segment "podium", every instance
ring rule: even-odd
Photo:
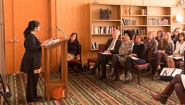
[[[46,89],[46,93],[45,95],[48,101],[50,100],[50,89],[56,87],[63,87],[64,95],[66,97],[67,97],[68,85],[68,72],[67,65],[68,67],[67,60],[67,53],[68,41],[65,37],[61,37],[63,38],[60,38],[60,41],[53,43],[50,44],[44,47],[44,52],[45,50],[44,55],[45,59],[44,66],[45,71],[44,72],[44,76]],[[61,71],[60,78],[54,79],[51,80],[50,77],[50,70],[51,50],[58,47],[61,47],[61,54],[62,60],[60,62],[62,66],[61,67]]]

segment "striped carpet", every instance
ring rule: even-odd
[[[108,81],[108,78],[103,80],[97,80],[98,76],[92,76],[86,75],[82,73],[77,76],[76,73],[69,73],[68,78],[69,76],[69,85],[68,98],[64,99],[56,100],[52,100],[48,102],[44,99],[44,101],[42,102],[37,102],[27,103],[25,97],[26,75],[22,74],[12,75],[8,75],[8,77],[9,85],[13,95],[9,100],[10,104],[13,105],[160,105],[160,102],[153,100],[150,94],[151,90],[158,91],[156,92],[161,92],[168,83],[168,82],[163,81],[154,79],[154,81],[150,81],[152,80],[145,74],[147,73],[142,73],[141,80],[141,85],[137,84],[137,77],[135,72],[132,72],[133,78],[131,83],[126,85],[121,83],[120,81],[113,82],[113,83]],[[174,91],[173,93],[169,98],[167,104],[168,105],[176,105],[180,102],[179,101]],[[39,81],[38,85],[38,89],[39,95],[44,96],[44,86],[43,86],[41,81]]]

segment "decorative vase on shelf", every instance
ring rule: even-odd
[[[129,15],[132,15],[132,8],[133,7],[129,6]]]

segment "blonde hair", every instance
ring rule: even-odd
[[[155,36],[154,35],[152,31],[150,31],[149,30],[148,35],[150,32],[153,37],[153,40]],[[147,35],[147,37],[148,37],[148,36]]]
[[[172,41],[171,37],[171,33],[170,32],[167,32],[163,34],[167,34],[168,38],[167,37],[167,42],[169,45]],[[165,39],[161,40],[161,47],[163,47],[163,43]]]

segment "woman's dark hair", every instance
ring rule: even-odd
[[[180,36],[181,34],[184,38],[184,42],[185,40],[185,33],[183,32],[179,33]]]
[[[136,35],[135,34],[134,40],[136,40],[136,36],[138,36],[139,36],[142,42],[144,40],[144,36],[140,34],[141,35],[138,34]]]
[[[125,33],[123,34],[127,33],[130,38],[131,41],[134,34],[134,32],[130,30],[127,30],[123,32]]]
[[[70,36],[69,42],[70,40],[71,42],[71,37],[76,34],[76,39],[73,41],[76,42],[78,41],[78,37],[77,33],[72,33]]]
[[[162,37],[162,31],[160,30],[158,30],[157,33],[161,32],[160,33],[160,37]],[[157,36],[156,35],[156,37],[157,37]]]
[[[24,34],[23,32],[25,39],[27,36],[28,35],[32,32],[30,31],[33,31],[35,27],[38,27],[40,23],[38,21],[34,20],[33,20],[28,23],[28,27],[24,30]]]

